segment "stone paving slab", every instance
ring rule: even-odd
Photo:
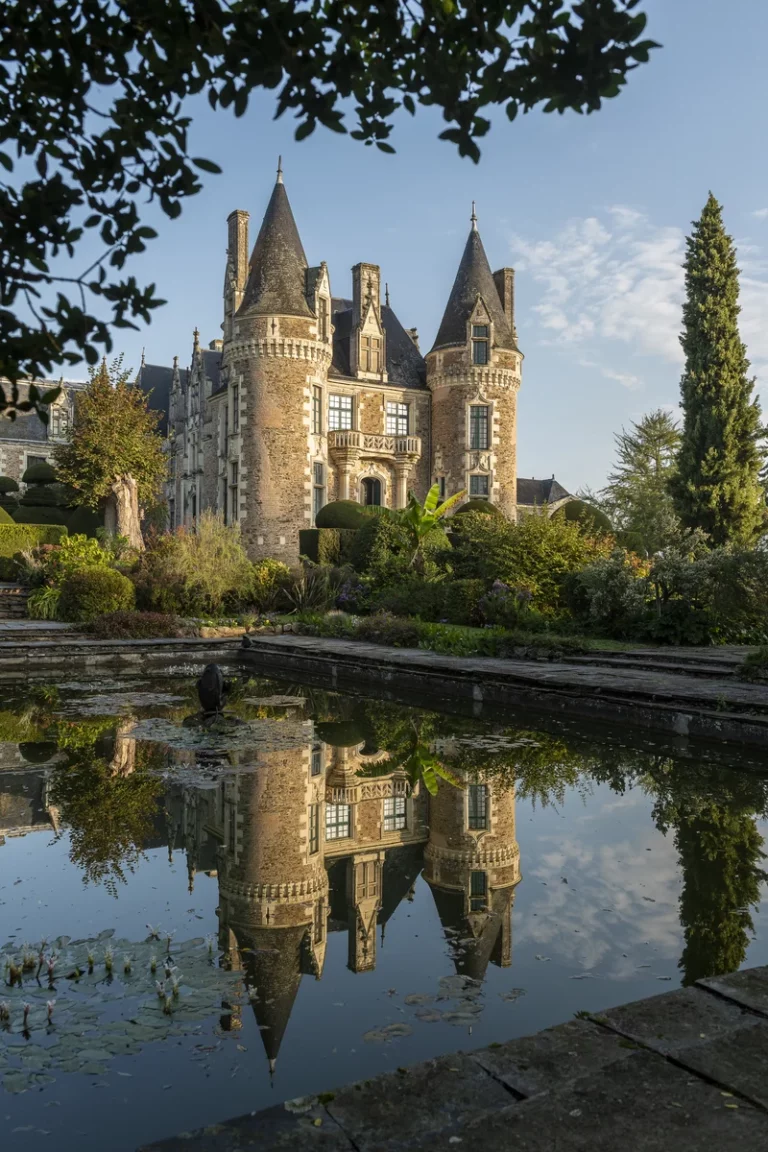
[[[188,1133],[137,1150],[137,1152],[150,1152],[150,1148],[170,1152],[236,1152],[243,1149],[266,1149],[284,1152],[354,1152],[354,1146],[314,1098],[308,1098],[306,1109],[297,1103],[290,1108],[281,1105]]]
[[[681,1051],[708,1045],[724,1036],[759,1024],[758,1017],[747,1013],[738,1006],[695,988],[684,988],[666,994],[630,1003],[592,1016],[596,1021],[661,1054],[675,1056]]]
[[[751,1152],[768,1148],[768,1020],[722,997],[720,986],[757,1004],[768,993],[768,967],[706,982],[707,987],[682,989],[472,1053],[443,1057],[316,1097],[308,1098],[149,1146],[142,1152],[225,1152],[258,1147],[264,1152],[294,1148],[299,1152],[460,1152]]]
[[[518,1152],[744,1152],[768,1148],[768,1115],[746,1103],[723,1095],[721,1091],[649,1052],[634,1052],[628,1060],[617,1062],[580,1080],[560,1093],[541,1095],[485,1117],[469,1120],[452,1131],[452,1144],[438,1136],[402,1145],[410,1152]]]
[[[350,1138],[358,1152],[398,1152],[402,1149],[417,1147],[430,1135],[440,1133],[441,1147],[445,1147],[455,1126],[469,1117],[481,1117],[506,1106],[513,1097],[510,1092],[490,1076],[473,1060],[462,1054],[441,1057],[402,1071],[380,1076],[337,1092],[327,1106],[328,1112]]]
[[[711,990],[731,1000],[745,1008],[768,1016],[768,965],[734,973],[724,976],[701,979],[696,983],[699,987]]]
[[[518,1095],[529,1097],[544,1091],[555,1091],[586,1075],[597,1072],[611,1064],[628,1058],[638,1048],[634,1043],[588,1021],[578,1019],[531,1036],[520,1038],[501,1045],[495,1045],[471,1054],[471,1058],[489,1073]]]

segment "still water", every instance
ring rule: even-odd
[[[563,1022],[582,1009],[601,1009],[736,967],[768,963],[764,843],[768,805],[768,764],[753,753],[730,752],[512,713],[465,717],[236,675],[227,719],[205,728],[196,715],[195,668],[176,668],[159,678],[99,679],[5,691],[0,718],[0,1147],[127,1152],[149,1141],[461,1048],[472,1049]]]

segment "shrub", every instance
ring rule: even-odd
[[[84,626],[83,631],[99,639],[131,639],[176,638],[185,634],[184,626],[177,616],[152,612],[116,611],[102,615]]]
[[[14,519],[4,508],[0,507],[0,524],[14,524]]]
[[[289,585],[292,579],[291,569],[287,565],[271,558],[267,558],[252,564],[247,598],[261,613],[273,611],[277,605],[282,591]]]
[[[18,574],[18,564],[13,560],[14,556],[43,544],[59,544],[67,535],[66,527],[35,525],[25,525],[0,523],[0,579],[11,580],[16,579]]]
[[[336,600],[336,607],[346,612],[355,614],[366,613],[370,610],[373,590],[369,581],[352,573],[344,582],[340,588]]]
[[[765,682],[768,678],[768,646],[761,646],[758,650],[747,654],[738,670],[738,678],[750,682]]]
[[[469,500],[458,508],[454,515],[462,515],[467,513],[476,512],[485,515],[498,517],[504,520],[506,519],[501,509],[487,500],[479,498],[474,498]]]
[[[20,503],[12,514],[16,524],[23,524],[57,526],[66,526],[66,515],[59,507],[41,506],[26,506]]]
[[[371,610],[401,617],[418,617],[424,620],[439,620],[445,616],[443,609],[446,582],[425,581],[415,575],[393,586],[386,586],[373,593],[370,600]]]
[[[59,615],[62,620],[74,622],[89,622],[104,614],[133,609],[135,601],[135,590],[130,580],[121,573],[109,568],[91,567],[75,572],[68,576],[62,584],[59,605]]]
[[[299,535],[299,546],[300,554],[315,564],[338,566],[348,562],[356,532],[352,529],[329,528],[301,529]]]
[[[450,562],[456,577],[482,579],[488,588],[497,579],[509,587],[527,589],[532,595],[532,607],[546,613],[556,612],[560,607],[561,590],[568,573],[580,570],[599,557],[610,554],[613,541],[609,538],[597,538],[586,534],[578,523],[567,521],[561,516],[528,515],[515,525],[500,518],[474,513],[452,519],[451,541],[453,546]]]
[[[546,631],[549,623],[547,617],[532,607],[532,592],[526,587],[511,588],[498,579],[486,594],[479,599],[478,612],[481,622],[491,626],[499,626],[508,629],[521,629],[534,632]]]
[[[398,647],[417,647],[419,642],[419,629],[417,621],[394,616],[389,613],[382,612],[360,619],[356,630],[358,639],[370,642]]]
[[[376,510],[352,500],[337,500],[324,505],[317,514],[315,518],[316,529],[337,529],[356,530],[362,527],[373,517],[377,515]]]
[[[645,632],[645,621],[648,615],[648,596],[647,567],[630,553],[617,549],[608,557],[602,558],[577,573],[572,573],[567,580],[564,596],[565,603],[576,619],[596,633],[621,639],[643,636]]]
[[[355,571],[369,574],[372,580],[380,586],[395,585],[412,576],[415,570],[411,537],[405,526],[386,516],[378,516],[369,520],[355,535],[350,552],[350,562]],[[439,528],[422,542],[419,564],[420,576],[428,580],[439,574],[435,558],[439,551],[450,547],[443,530]]]
[[[42,461],[29,465],[26,469],[22,477],[22,482],[26,484],[50,484],[56,482],[57,478],[57,474],[55,468],[47,462]]]
[[[79,506],[67,517],[67,528],[70,535],[84,535],[90,538],[95,538],[99,529],[103,527],[103,520],[96,511],[84,506]]]
[[[209,512],[203,512],[193,532],[181,527],[173,532],[151,537],[133,575],[139,606],[144,609],[184,615],[217,615],[224,609],[231,610],[247,602],[252,576],[252,566],[243,547],[239,525],[226,526],[221,517]]]
[[[0,476],[0,495],[4,495],[10,493],[15,493],[19,491],[19,486],[16,480],[5,476]]]

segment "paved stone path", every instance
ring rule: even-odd
[[[229,1152],[242,1149],[348,1152],[545,1152],[749,1152],[768,1148],[768,968],[756,968],[568,1022],[538,1034],[467,1054],[456,1053],[315,1097],[306,1098],[156,1143],[138,1152]]]
[[[675,652],[676,667],[668,667],[669,651],[645,650],[624,654],[625,662],[617,668],[613,654],[607,654],[608,665],[597,663],[599,653],[589,658],[556,662],[446,656],[418,649],[399,649],[360,642],[291,635],[256,638],[243,653],[243,660],[256,663],[263,674],[321,676],[326,686],[351,687],[364,683],[377,685],[395,695],[407,696],[415,691],[445,699],[456,697],[494,704],[521,706],[631,722],[677,734],[738,741],[768,747],[768,685],[743,683],[732,675],[747,649],[682,649]],[[696,663],[712,661],[715,650],[723,667],[723,674],[695,675]],[[652,668],[647,665],[652,653],[660,662]]]

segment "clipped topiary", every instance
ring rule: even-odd
[[[5,476],[0,476],[0,495],[17,492],[19,491],[19,486],[16,480]]]
[[[22,482],[26,484],[50,484],[56,482],[57,476],[55,468],[47,462],[40,461],[28,466],[22,477]]]
[[[568,502],[563,508],[558,511],[563,513],[566,520],[580,522],[586,531],[591,531],[602,534],[609,534],[613,532],[613,527],[607,515],[601,510],[579,499],[575,499]]]
[[[86,623],[108,613],[130,611],[135,607],[135,590],[131,581],[120,572],[109,568],[91,567],[73,573],[62,585],[58,611],[59,618],[66,621]]]
[[[351,499],[331,502],[323,506],[316,516],[316,527],[320,529],[326,528],[339,529],[358,529],[365,525],[377,512],[375,506],[364,506]]]
[[[0,524],[14,524],[14,519],[4,508],[0,507]]]
[[[33,507],[43,506],[54,507],[60,506],[60,497],[55,488],[56,487],[40,484],[28,488],[20,501],[20,506]]]
[[[477,512],[483,514],[496,516],[504,519],[504,514],[498,507],[487,500],[480,498],[475,498],[468,501],[456,510],[455,515],[460,515],[473,512]]]
[[[83,535],[96,539],[97,532],[103,525],[103,520],[95,510],[82,506],[77,508],[68,516],[66,523],[69,535]]]
[[[43,506],[29,506],[20,504],[13,511],[13,520],[18,524],[65,525],[66,521],[65,513],[57,507]]]

